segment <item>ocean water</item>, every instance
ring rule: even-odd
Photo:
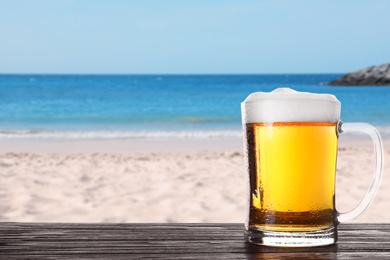
[[[305,75],[0,75],[0,138],[125,138],[162,137],[201,138],[231,136],[241,136],[241,117],[240,104],[250,93],[258,91],[270,91],[279,87],[288,87],[296,90],[317,93],[329,93],[335,95],[342,103],[341,119],[345,122],[367,122],[377,126],[383,134],[390,134],[390,87],[345,87],[327,86],[325,83],[338,78],[339,74],[309,74]]]

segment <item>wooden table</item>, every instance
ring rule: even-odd
[[[244,241],[243,230],[243,224],[86,224],[30,223],[0,223],[0,259],[78,259],[82,258],[97,259],[218,259],[349,259],[390,259],[390,224],[343,224],[339,226],[339,240],[335,245],[311,248],[279,248],[258,246],[250,244]]]

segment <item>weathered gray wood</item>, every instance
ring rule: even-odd
[[[0,259],[43,259],[75,259],[79,258],[102,259],[148,259],[152,258],[161,259],[264,259],[298,259],[348,259],[352,258],[375,259],[390,259],[390,224],[343,224],[339,226],[339,241],[335,245],[309,248],[283,248],[255,246],[244,241],[243,224],[77,224],[55,223],[0,223]]]

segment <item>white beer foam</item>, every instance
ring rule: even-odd
[[[326,94],[318,94],[295,91],[289,88],[278,88],[271,92],[258,92],[250,94],[241,105],[243,123],[254,123],[289,122],[330,122],[335,123],[339,120],[341,104],[334,95]]]

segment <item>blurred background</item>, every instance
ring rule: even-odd
[[[385,139],[385,155],[390,155],[388,137],[390,130],[390,86],[330,86],[326,84],[345,74],[371,66],[390,63],[390,20],[388,13],[390,2],[385,0],[297,1],[269,0],[153,1],[107,1],[103,0],[15,1],[1,0],[0,6],[0,221],[121,222],[243,222],[245,217],[246,187],[243,157],[240,103],[253,91],[271,91],[279,87],[287,87],[300,91],[333,94],[342,102],[341,119],[346,122],[365,121],[376,126]],[[373,162],[373,151],[367,137],[340,138],[337,191],[340,210],[349,210],[362,198],[368,186]],[[359,221],[368,222],[389,222],[389,215],[384,211],[390,196],[385,190],[390,184],[387,165],[381,190],[372,207]]]

